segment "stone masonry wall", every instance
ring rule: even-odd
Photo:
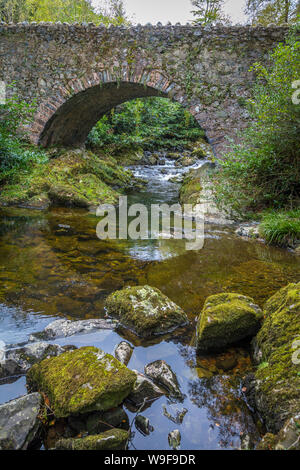
[[[32,141],[46,145],[79,145],[83,143],[90,129],[102,115],[114,106],[126,100],[142,96],[166,96],[178,101],[190,111],[205,130],[217,154],[221,155],[227,143],[226,136],[234,138],[236,132],[247,125],[247,113],[245,109],[245,101],[249,96],[254,77],[249,70],[252,64],[257,61],[267,62],[269,51],[285,39],[289,28],[285,27],[215,26],[211,28],[186,25],[119,27],[96,26],[92,24],[22,24],[13,25],[0,24],[0,80],[14,84],[9,93],[17,92],[24,100],[37,103],[37,112],[30,131]]]

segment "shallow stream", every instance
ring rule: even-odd
[[[30,333],[42,330],[48,323],[59,317],[74,319],[100,318],[104,316],[104,300],[109,293],[128,285],[147,284],[160,289],[187,312],[191,323],[190,327],[150,341],[142,341],[126,330],[104,331],[54,341],[58,344],[94,345],[111,354],[122,338],[129,340],[135,347],[129,367],[143,372],[144,366],[157,359],[164,359],[176,373],[185,397],[184,402],[171,402],[164,396],[143,412],[155,430],[145,437],[133,425],[133,435],[130,445],[131,449],[169,449],[168,432],[179,428],[182,437],[181,449],[230,449],[247,448],[259,440],[262,429],[260,423],[246,402],[240,379],[252,369],[248,343],[232,348],[220,356],[196,357],[194,345],[195,322],[208,295],[224,292],[238,292],[253,297],[260,306],[277,290],[288,283],[300,280],[299,260],[286,250],[268,247],[256,241],[245,240],[235,236],[235,226],[205,225],[205,247],[199,251],[186,251],[183,240],[128,240],[100,241],[96,235],[97,217],[82,210],[55,208],[45,212],[9,208],[0,210],[0,340],[9,345],[26,342]],[[148,181],[144,191],[129,195],[129,203],[177,203],[179,186],[169,179],[187,170],[177,168],[173,162],[167,160],[164,165],[135,167],[134,172]],[[10,383],[0,381],[0,404],[26,393],[25,377],[16,378]],[[185,408],[187,412],[181,424],[164,415],[163,404],[173,417]],[[136,416],[127,409],[130,420]]]

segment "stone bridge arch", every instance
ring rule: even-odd
[[[105,70],[80,79],[75,79],[60,88],[56,95],[47,99],[39,105],[31,130],[32,141],[45,147],[55,145],[68,146],[82,146],[85,142],[89,132],[102,116],[116,106],[132,99],[154,96],[176,99],[188,107],[182,100],[183,92],[163,74],[159,71],[146,72],[137,68],[133,70],[124,70],[121,78],[109,70]],[[195,115],[195,108],[189,110]]]
[[[288,33],[288,26],[277,27],[225,26],[206,27],[183,25],[119,27],[96,26],[92,24],[55,24],[45,23],[35,24],[21,23],[16,25],[0,24],[0,80],[13,85],[8,91],[29,102],[37,102],[37,111],[29,132],[31,140],[36,144],[49,145],[82,145],[87,132],[103,114],[116,105],[129,99],[146,96],[165,96],[179,102],[191,112],[204,130],[217,155],[221,156],[227,145],[227,138],[236,139],[236,132],[247,126],[248,116],[244,105],[251,92],[254,76],[249,67],[256,61],[267,63],[269,52],[280,42],[284,41]]]

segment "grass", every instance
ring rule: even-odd
[[[293,246],[297,240],[300,240],[300,209],[297,209],[289,211],[281,212],[274,211],[266,214],[262,216],[262,221],[259,227],[259,233],[269,244],[281,246]]]

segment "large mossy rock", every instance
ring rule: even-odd
[[[132,330],[138,335],[142,337],[148,337],[163,334],[173,330],[178,327],[186,324],[188,320],[183,310],[160,291],[149,286],[138,286],[134,287],[127,287],[110,295],[106,300],[105,306],[108,314],[119,319],[122,324]]]
[[[88,436],[84,438],[78,438],[62,439],[56,443],[55,449],[60,450],[125,450],[127,445],[128,437],[128,432],[120,429],[112,429],[101,434],[97,435]]]
[[[255,376],[254,397],[256,406],[264,419],[269,431],[274,433],[279,432],[287,420],[299,415],[300,405],[300,283],[287,285],[267,301],[264,307],[264,315],[265,319],[262,327],[254,341],[254,356],[258,366]]]
[[[115,407],[122,403],[133,389],[136,381],[136,375],[112,356],[94,347],[85,347],[74,351],[65,353],[58,357],[47,359],[33,366],[27,374],[27,382],[31,390],[39,391],[48,397],[51,408],[57,418],[99,410],[104,411]]]
[[[239,294],[231,293],[223,293],[211,296],[206,301],[198,321],[197,330],[197,347],[199,351],[218,350],[224,348],[245,338],[253,336],[258,332],[262,318],[262,310],[255,304],[253,299]]]

